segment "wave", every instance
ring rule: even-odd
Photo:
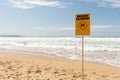
[[[20,52],[25,52],[37,54],[47,54],[54,55],[71,59],[81,59],[81,38],[69,37],[16,37],[18,38],[12,37],[13,38],[7,37],[9,38],[5,37],[7,38],[0,38],[0,50],[6,50]],[[86,59],[88,60],[102,62],[114,65],[120,66],[119,60],[120,54],[120,38],[99,38],[89,37],[85,37],[85,42],[84,40],[85,46],[85,51]]]

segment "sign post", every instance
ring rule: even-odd
[[[75,23],[75,35],[78,36],[82,36],[82,79],[84,80],[84,75],[85,77],[84,72],[84,35],[90,35],[90,14],[78,14],[74,17],[76,18]]]
[[[84,36],[82,36],[82,74],[84,80]]]

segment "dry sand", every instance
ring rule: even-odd
[[[81,62],[76,60],[66,60],[55,58],[48,57],[42,56],[25,55],[11,54],[4,53],[0,53],[0,80],[82,80],[81,71]],[[86,75],[84,80],[120,80],[120,67],[115,67],[108,65],[97,63],[89,62],[85,62],[85,73]]]

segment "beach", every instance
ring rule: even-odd
[[[120,80],[120,14],[120,0],[0,0],[0,58],[0,80]]]
[[[34,55],[22,54],[18,54],[6,53],[0,52],[0,80],[82,80],[81,67],[81,62],[80,60],[76,60],[64,59],[55,57],[43,56]],[[93,62],[85,61],[85,79],[83,80],[120,80],[120,67],[117,67],[105,64]]]
[[[6,38],[1,37],[0,40],[0,80],[82,80],[82,75],[81,50],[81,38],[67,37],[4,37]],[[84,56],[85,62],[84,69],[85,71],[84,80],[120,80],[120,47],[119,42],[120,44],[120,38],[100,38],[87,37],[85,40],[84,51],[85,49]]]

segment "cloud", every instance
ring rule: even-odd
[[[24,9],[34,8],[40,6],[44,6],[55,7],[64,8],[67,6],[63,5],[65,4],[59,1],[51,0],[52,1],[44,0],[8,0],[12,6],[12,7]]]
[[[119,8],[120,8],[120,0],[79,0],[81,1],[88,2],[95,3],[99,6],[106,7]]]
[[[94,29],[102,29],[111,28],[113,26],[111,25],[92,25],[91,27]]]
[[[49,30],[53,31],[51,30],[56,31],[74,31],[75,30],[75,26],[69,27],[60,27],[56,26],[58,27],[50,26],[48,27],[50,28],[46,27],[36,27],[36,30]],[[102,29],[111,28],[113,26],[111,25],[91,25],[91,28],[94,30]]]
[[[45,28],[41,27],[38,27],[35,29],[40,30],[48,30],[61,31],[70,31],[75,30],[74,27],[53,27],[47,28],[43,27]]]

